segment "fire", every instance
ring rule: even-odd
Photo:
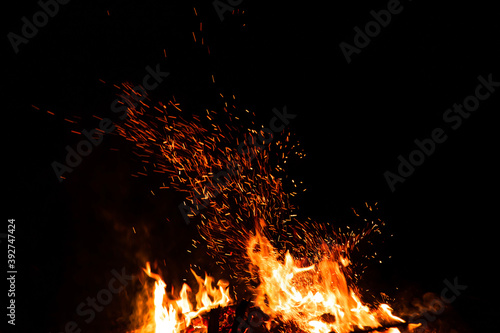
[[[270,328],[273,321],[292,325],[304,332],[313,333],[345,333],[360,330],[377,329],[378,332],[395,333],[400,332],[396,327],[383,328],[406,322],[393,314],[390,305],[380,303],[375,309],[363,303],[358,292],[350,287],[344,270],[351,262],[338,248],[324,246],[319,250],[314,264],[304,265],[287,251],[283,258],[266,237],[258,233],[248,239],[247,256],[252,271],[256,271],[260,283],[254,290],[254,304],[271,318],[266,325]],[[151,278],[155,279],[154,292],[149,296],[153,301],[148,314],[149,321],[136,333],[175,333],[196,331],[207,332],[207,324],[202,315],[217,307],[224,307],[234,303],[229,294],[229,282],[220,279],[214,287],[214,278],[206,275],[204,279],[192,272],[198,284],[198,291],[192,303],[191,288],[184,283],[177,299],[167,298],[166,285],[160,275],[152,272],[148,262],[144,271]]]
[[[298,219],[295,208],[290,199],[296,192],[287,193],[282,182],[286,178],[283,167],[289,155],[305,156],[296,151],[299,143],[293,143],[289,133],[274,133],[271,140],[259,143],[261,132],[251,128],[244,129],[234,125],[231,109],[238,109],[232,100],[224,100],[223,114],[207,108],[205,116],[192,115],[188,120],[174,97],[168,104],[150,105],[147,99],[140,106],[129,109],[128,117],[123,124],[118,124],[115,133],[129,141],[136,149],[136,154],[145,166],[137,175],[144,175],[153,172],[165,180],[160,188],[169,188],[186,194],[186,199],[179,208],[187,223],[195,222],[201,237],[206,244],[207,249],[217,264],[231,267],[234,278],[243,281],[249,276],[244,272],[250,263],[250,272],[256,272],[260,284],[253,290],[255,297],[254,302],[270,319],[267,323],[269,329],[274,322],[288,324],[304,332],[315,333],[344,333],[359,330],[374,330],[392,333],[399,331],[392,326],[405,322],[394,314],[388,304],[380,304],[375,307],[362,302],[360,294],[349,282],[350,263],[348,253],[370,232],[378,230],[378,223],[371,221],[372,225],[359,233],[336,233],[332,226]],[[177,300],[167,300],[164,281],[147,267],[144,272],[156,280],[154,299],[150,306],[150,321],[143,333],[188,332],[193,326],[206,331],[201,315],[212,308],[229,304],[228,283],[219,282],[217,288],[213,286],[213,279],[207,277],[203,280],[195,274],[199,287],[195,305],[189,301],[191,290],[187,285],[183,286]],[[296,256],[306,257],[312,252],[315,258],[304,264],[284,249],[292,249]],[[332,235],[334,245],[320,245],[325,234]],[[276,156],[280,165],[273,166],[270,156]]]
[[[323,255],[317,264],[303,267],[294,259],[290,253],[286,252],[284,260],[280,260],[279,255],[267,239],[258,234],[251,238],[246,252],[252,265],[258,267],[258,276],[260,284],[256,291],[255,303],[267,314],[284,322],[292,323],[305,332],[318,333],[325,333],[334,332],[339,333],[350,332],[356,329],[376,328],[387,324],[405,321],[391,314],[392,309],[386,304],[381,304],[377,309],[373,310],[361,302],[358,293],[350,288],[342,269],[349,264],[349,260],[333,250],[325,247],[322,251]]]
[[[206,275],[204,280],[192,271],[191,271],[198,283],[198,291],[195,297],[196,301],[195,307],[190,301],[191,289],[187,284],[183,284],[178,298],[173,300],[168,298],[166,292],[166,284],[158,274],[152,272],[148,262],[144,271],[150,278],[155,279],[153,295],[150,295],[153,300],[153,305],[149,310],[149,312],[145,317],[149,318],[142,328],[134,332],[141,333],[178,333],[186,331],[189,328],[206,331],[207,327],[206,323],[201,316],[212,309],[219,306],[223,307],[231,304],[232,300],[229,294],[229,283],[223,280],[219,280],[216,287],[213,286],[215,280],[211,277]]]

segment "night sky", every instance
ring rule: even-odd
[[[211,1],[101,1],[93,3],[74,0],[62,5],[33,36],[15,44],[12,33],[22,37],[25,16],[29,22],[42,7],[32,0],[9,10],[4,32],[5,95],[4,116],[6,157],[4,223],[0,233],[7,233],[7,218],[16,219],[16,327],[8,326],[9,332],[64,332],[66,323],[74,321],[82,332],[116,332],[123,327],[126,305],[135,296],[132,282],[88,323],[74,309],[106,287],[114,272],[138,273],[146,260],[165,261],[171,278],[186,275],[185,269],[194,263],[218,275],[201,253],[186,254],[196,227],[186,226],[176,206],[184,199],[181,194],[158,190],[158,178],[130,177],[141,166],[122,139],[110,134],[60,183],[50,163],[66,160],[66,146],[76,147],[82,137],[71,132],[99,126],[93,115],[121,121],[110,109],[118,91],[111,86],[126,81],[141,85],[149,67],[170,73],[148,96],[155,101],[167,101],[174,95],[181,108],[196,114],[218,106],[218,94],[235,95],[235,103],[256,113],[257,123],[267,126],[275,108],[296,115],[287,128],[304,148],[307,157],[290,163],[288,177],[303,181],[307,190],[294,200],[301,214],[319,223],[362,225],[363,213],[356,219],[351,208],[364,212],[365,201],[379,208],[369,215],[386,221],[381,240],[374,247],[380,257],[372,261],[365,286],[377,286],[402,304],[429,291],[440,295],[446,279],[468,286],[451,305],[452,317],[461,332],[493,332],[493,323],[500,309],[496,268],[498,261],[498,118],[500,86],[499,43],[500,24],[493,4],[436,3],[417,1],[343,1],[339,2],[233,1],[235,12],[218,13]],[[425,157],[391,190],[384,173],[398,175],[399,158]],[[358,35],[381,9],[397,12],[366,40]],[[455,104],[475,103],[478,90],[483,97],[474,112],[452,113]],[[434,134],[439,140],[428,157],[419,152],[415,140],[428,143]],[[63,119],[77,116],[82,120],[74,125]],[[340,44],[354,50],[346,57]],[[477,88],[484,80],[493,82],[487,87]],[[2,238],[2,252],[7,254],[7,242]]]

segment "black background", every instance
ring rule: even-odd
[[[16,54],[5,37],[4,118],[6,157],[5,218],[16,218],[17,331],[60,332],[67,321],[76,320],[83,332],[116,331],[123,304],[133,297],[132,289],[120,295],[88,325],[74,312],[77,305],[106,286],[112,269],[137,273],[144,263],[144,258],[166,260],[172,279],[184,273],[182,265],[202,260],[186,254],[194,229],[184,225],[176,206],[183,198],[174,193],[150,194],[157,184],[155,179],[129,177],[139,166],[122,141],[110,135],[60,184],[50,165],[55,160],[64,162],[66,144],[74,147],[80,138],[69,131],[91,128],[98,124],[91,114],[114,118],[109,108],[117,93],[110,85],[127,81],[140,84],[148,66],[159,66],[171,74],[151,95],[152,99],[165,100],[174,95],[183,107],[198,112],[214,105],[218,94],[235,95],[239,105],[254,111],[264,126],[272,116],[271,110],[286,105],[289,112],[297,115],[288,128],[303,145],[308,156],[290,167],[290,177],[303,180],[307,189],[297,201],[301,213],[321,223],[328,221],[342,225],[352,220],[352,207],[378,202],[378,216],[386,221],[386,240],[376,249],[383,255],[367,280],[402,302],[406,290],[418,297],[425,291],[441,293],[444,278],[469,286],[452,305],[462,331],[491,332],[499,308],[496,273],[498,236],[497,229],[498,175],[497,140],[499,92],[494,93],[455,131],[442,121],[443,112],[473,93],[480,75],[500,81],[498,35],[500,28],[493,4],[402,2],[403,9],[348,65],[338,45],[342,42],[353,43],[355,25],[362,28],[371,18],[370,11],[385,9],[387,1],[309,3],[282,1],[263,2],[243,1],[234,15],[227,12],[221,22],[210,1],[102,1],[92,3],[75,0],[60,6],[58,13]],[[435,127],[445,128],[448,139],[392,193],[383,176],[385,171],[397,172],[398,155],[408,156],[416,147],[413,140],[428,138]],[[6,31],[20,34],[23,15],[29,18],[41,8],[30,0],[5,13]],[[63,119],[75,115],[83,117],[79,124],[70,124]]]

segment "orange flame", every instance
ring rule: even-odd
[[[284,260],[280,260],[278,254],[267,239],[258,234],[250,239],[247,254],[252,264],[258,267],[258,276],[260,284],[256,291],[255,303],[267,314],[284,322],[292,323],[305,332],[316,333],[328,333],[333,331],[337,333],[351,332],[356,329],[376,328],[388,323],[405,322],[400,318],[391,314],[392,309],[386,304],[381,304],[375,311],[362,303],[357,293],[349,287],[341,267],[349,265],[349,260],[331,250],[323,249],[325,253],[318,264],[305,267],[301,267],[288,251],[285,255]]]
[[[143,326],[140,330],[134,332],[149,333],[179,333],[191,326],[205,332],[207,328],[201,316],[201,315],[219,306],[226,306],[231,304],[232,300],[229,294],[229,283],[223,280],[219,280],[216,287],[213,286],[215,280],[211,277],[206,275],[204,280],[191,270],[198,283],[198,291],[195,296],[196,300],[196,307],[190,301],[191,288],[187,284],[183,284],[178,298],[172,301],[166,297],[166,284],[159,275],[152,272],[148,262],[144,271],[150,277],[156,279],[152,297],[153,299],[153,305],[149,312],[145,317],[150,318]]]

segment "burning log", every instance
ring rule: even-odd
[[[208,329],[206,333],[258,333],[283,332],[306,333],[292,323],[282,322],[279,318],[275,318],[270,332],[265,325],[269,318],[257,307],[252,306],[250,302],[243,300],[236,306],[230,306],[214,308],[209,313]],[[419,326],[419,324],[404,322],[395,322],[391,323],[385,323],[380,326],[375,327],[357,328],[353,329],[348,333],[360,333],[383,332],[391,333],[402,332],[411,332],[411,329]],[[331,323],[335,322],[335,316],[331,314],[326,313],[319,317],[324,323]],[[335,330],[329,333],[337,333]]]
[[[384,332],[389,330],[393,328],[398,330],[398,331],[395,332],[400,332],[399,329],[405,328],[408,327],[408,323],[395,323],[393,324],[385,325],[377,327],[371,328],[356,329],[351,331],[350,333],[359,333],[380,332]],[[332,333],[337,333],[335,332],[329,332]],[[389,331],[389,332],[393,333],[390,331]]]
[[[239,303],[239,306],[233,306],[219,307],[212,309],[209,313],[209,318],[207,330],[207,333],[224,333],[263,332],[268,332],[265,326],[265,321],[269,319],[269,317],[256,307],[250,306],[250,302],[244,300]]]
[[[248,327],[248,323],[243,319],[247,317],[247,311],[249,302],[245,300],[240,302],[238,306],[232,305],[231,306],[219,307],[213,309],[208,313],[209,319],[207,329],[207,333],[232,333],[243,332],[243,327]]]
[[[236,333],[238,332],[238,328],[240,324],[240,323],[236,318],[243,318],[245,314],[247,307],[248,309],[249,302],[245,300],[242,300],[236,309],[235,313],[235,319],[232,326],[231,331],[231,333]]]
[[[219,307],[212,309],[209,314],[210,319],[209,320],[207,332],[210,333],[220,332],[219,331],[219,320],[221,309],[222,308]]]
[[[406,321],[407,322],[400,322],[386,323],[381,326],[376,327],[364,328],[361,329],[357,328],[349,332],[352,333],[361,333],[380,332],[384,332],[393,333],[392,328],[396,333],[405,332],[414,332],[414,329],[422,325],[419,323],[410,322]],[[329,333],[337,333],[333,331]]]

